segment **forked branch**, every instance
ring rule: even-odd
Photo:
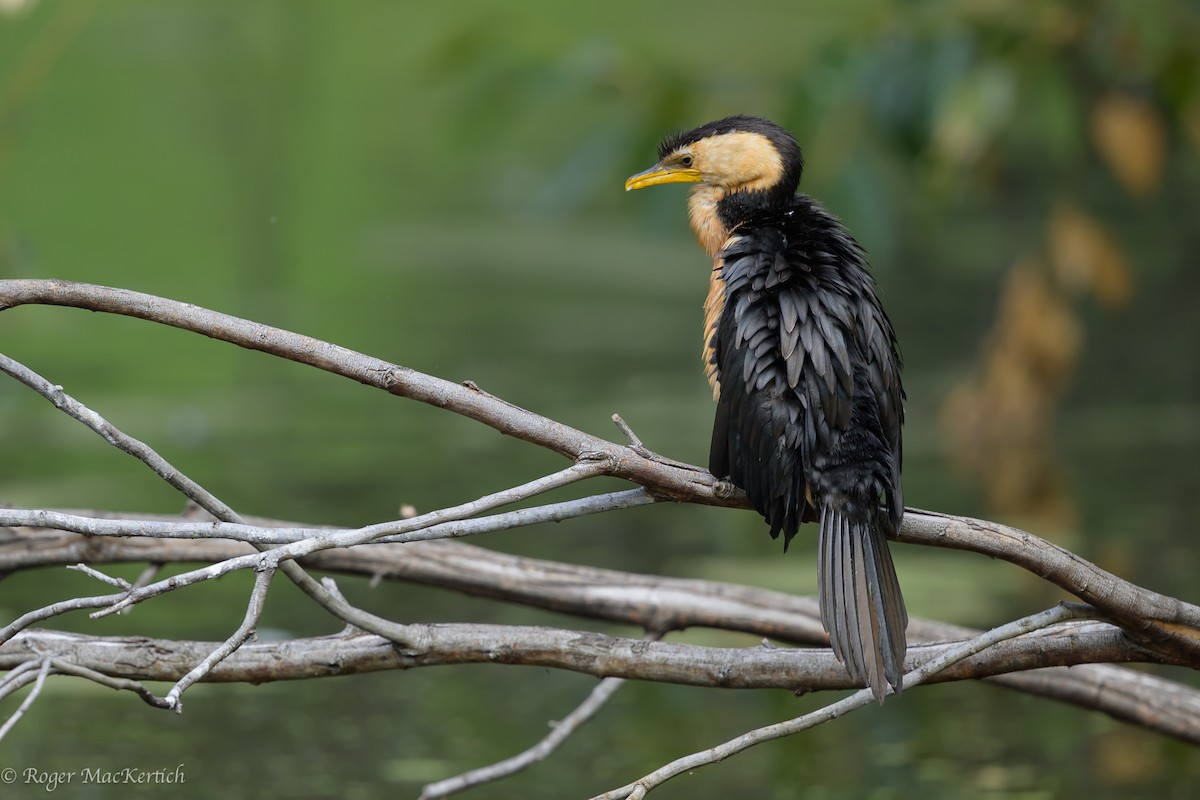
[[[745,497],[704,470],[653,454],[617,415],[613,417],[630,444],[612,443],[512,405],[470,383],[456,384],[301,335],[183,303],[119,289],[56,281],[0,280],[0,310],[28,304],[63,305],[142,318],[302,363],[474,419],[497,430],[559,453],[572,462],[558,472],[456,506],[362,528],[341,530],[245,519],[154,451],[25,366],[0,355],[0,368],[150,468],[213,519],[99,515],[34,509],[1,509],[0,570],[55,564],[72,565],[119,590],[115,594],[71,599],[26,613],[0,631],[1,697],[31,683],[35,688],[0,730],[2,737],[32,703],[49,675],[72,675],[136,693],[154,706],[179,709],[183,692],[198,680],[269,680],[467,662],[518,663],[580,671],[606,679],[593,697],[531,751],[480,772],[427,787],[426,797],[443,796],[531,762],[553,748],[625,677],[722,687],[815,689],[850,688],[845,670],[832,658],[812,600],[719,584],[634,575],[510,557],[436,539],[474,535],[667,500],[744,508]],[[911,648],[906,683],[977,678],[1091,707],[1200,745],[1200,692],[1097,662],[1123,660],[1200,666],[1200,607],[1136,586],[1051,543],[1005,525],[909,509],[897,538],[903,542],[969,550],[1015,563],[1086,601],[1102,621],[1069,621],[1079,610],[1056,610],[981,634],[915,619],[909,636],[925,643]],[[354,607],[332,586],[309,577],[306,566],[408,580],[664,632],[702,624],[820,646],[819,650],[707,648],[548,628],[398,623]],[[29,628],[70,610],[95,609],[95,617],[241,569],[257,572],[242,623],[223,643],[90,637]],[[275,571],[282,571],[318,604],[355,629],[335,637],[265,644],[251,640]],[[806,717],[755,731],[705,752],[686,757],[604,797],[638,798],[672,774],[722,758],[753,744],[805,729],[858,706],[861,692]],[[627,479],[639,488],[511,511],[490,513],[554,488],[601,475]],[[150,571],[133,586],[94,568],[115,561],[200,562],[206,565],[158,581]],[[157,698],[141,685],[142,679],[175,681],[166,698]]]

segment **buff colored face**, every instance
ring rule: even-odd
[[[630,177],[625,184],[626,191],[667,183],[703,183],[727,191],[763,189],[776,184],[782,178],[783,166],[778,151],[765,136],[754,132],[733,132],[710,137],[677,148],[653,167]]]

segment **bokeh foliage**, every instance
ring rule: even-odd
[[[703,463],[712,408],[697,361],[706,267],[686,228],[681,192],[622,193],[623,177],[647,165],[661,134],[738,111],[769,116],[797,131],[809,159],[803,186],[840,215],[870,251],[907,358],[906,498],[920,506],[1018,521],[1141,583],[1194,600],[1200,396],[1196,199],[1200,194],[1200,14],[1194,2],[853,0],[841,3],[459,3],[0,1],[0,276],[78,279],[163,294],[325,338],[450,379],[473,379],[495,394],[594,432],[613,436],[607,416],[619,410],[655,450]],[[344,523],[380,520],[408,501],[425,511],[558,466],[558,460],[463,421],[184,334],[68,310],[20,309],[0,315],[0,346],[157,448],[235,507],[250,513]],[[587,679],[479,667],[291,686],[197,688],[179,719],[68,682],[53,686],[0,754],[6,766],[189,765],[185,796],[225,795],[231,786],[269,782],[281,796],[371,797],[505,756],[534,739],[588,689]],[[977,686],[931,688],[676,782],[663,797],[1186,797],[1199,776],[1195,752],[1102,719]],[[690,508],[654,508],[492,538],[489,546],[567,560],[811,591],[815,559],[800,542],[783,559],[751,515]],[[548,765],[476,797],[568,797],[606,788],[674,756],[821,701],[637,685]],[[175,495],[19,387],[0,384],[0,502],[173,512]],[[1058,599],[1032,579],[958,554],[897,553],[912,613],[988,626]],[[221,638],[237,620],[248,585],[232,579],[100,624],[69,620],[84,630]],[[345,582],[352,598],[396,618],[564,622],[442,594]],[[85,578],[46,573],[0,579],[3,616],[89,588]],[[295,634],[332,629],[283,586],[268,603],[269,624]]]

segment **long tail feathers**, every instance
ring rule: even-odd
[[[906,644],[907,615],[897,576],[882,527],[878,522],[855,519],[830,507],[826,502],[821,512],[818,556],[819,604],[822,623],[829,635],[834,653],[845,665],[852,678],[869,686],[878,702],[883,702],[889,684],[897,693],[901,690]]]

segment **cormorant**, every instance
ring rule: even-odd
[[[677,182],[694,183],[688,202],[691,227],[714,263],[705,308],[703,358],[717,404],[710,454],[710,472],[739,486],[769,525],[772,538],[784,533],[785,550],[802,522],[819,521],[818,570],[820,613],[833,650],[855,680],[867,684],[881,703],[889,685],[900,692],[906,647],[907,614],[886,538],[900,527],[904,508],[901,484],[903,401],[901,360],[893,328],[877,296],[864,251],[835,217],[809,196],[796,193],[803,168],[802,152],[792,134],[766,119],[734,115],[665,139],[658,147],[658,164],[627,179],[626,190]]]

